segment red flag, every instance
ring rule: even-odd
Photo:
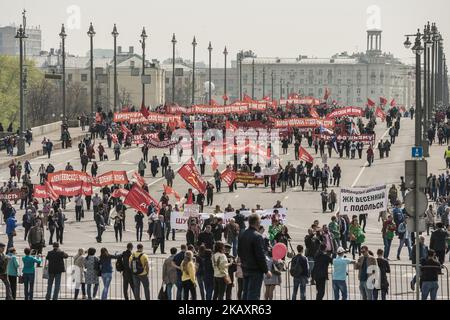
[[[222,98],[225,102],[226,101],[229,99],[227,95],[223,95]]]
[[[116,198],[122,197],[126,197],[127,196],[129,191],[125,189],[121,188],[117,188],[119,189],[115,189],[111,195],[111,197]]]
[[[401,106],[400,109],[402,112],[406,112],[406,108],[403,106]]]
[[[45,185],[34,185],[33,196],[35,198],[41,198],[45,199],[48,198],[48,194],[47,189]]]
[[[376,109],[375,116],[381,118],[382,121],[384,121],[386,117],[386,115],[383,110],[379,107]]]
[[[133,135],[130,129],[128,129],[122,122],[121,126],[122,132],[126,134],[124,135]]]
[[[118,141],[117,135],[115,134],[111,134],[111,138],[113,143],[117,143]]]
[[[390,101],[390,106],[392,107],[396,106],[396,103],[395,99],[392,99],[391,103]]]
[[[226,182],[228,186],[232,186],[231,185],[234,181],[236,177],[236,173],[232,170],[226,170],[222,172],[220,178]]]
[[[252,102],[253,101],[251,97],[246,94],[244,94],[243,99],[244,102]]]
[[[140,111],[142,115],[146,118],[149,118],[147,117],[151,114],[149,112],[143,103],[142,104]]]
[[[54,201],[56,201],[59,197],[53,189],[49,182],[47,181],[45,181],[45,184],[46,190],[49,196],[49,198],[53,200]]]
[[[213,99],[211,99],[210,103],[212,104],[210,105],[216,106],[220,105]]]
[[[319,113],[318,115],[317,111],[315,107],[310,107],[310,114],[312,118],[317,118],[315,119],[319,118]]]
[[[95,117],[96,123],[101,123],[102,121],[102,114],[98,112],[96,112],[96,116]]]
[[[143,177],[141,176],[135,171],[133,174],[133,176],[136,180],[137,184],[141,187],[145,184],[145,181]]]
[[[178,172],[181,177],[192,186],[201,193],[204,194],[206,191],[206,183],[199,173],[197,168],[192,158],[182,166]]]
[[[138,185],[135,183],[125,198],[123,203],[130,206],[136,210],[146,213],[150,204],[154,204],[155,208],[159,208],[158,202],[153,198],[144,190]]]
[[[380,97],[380,104],[383,106],[387,104],[387,99],[383,97]]]
[[[376,105],[375,102],[368,98],[367,101],[368,105],[372,107]]]
[[[262,100],[267,101],[271,101],[271,100],[270,96],[266,96],[262,98],[264,99]]]
[[[226,120],[226,124],[225,125],[227,130],[231,130],[234,131],[238,130],[237,126],[230,121]]]
[[[331,94],[331,92],[329,88],[327,88],[325,89],[324,100],[328,100],[328,99]]]
[[[174,195],[178,202],[181,198],[178,193],[174,191],[172,187],[167,186],[163,184],[164,190],[164,192],[168,195],[172,195],[170,194]]]
[[[309,163],[313,163],[314,159],[302,146],[300,146],[299,151],[299,158],[304,161]]]
[[[214,157],[212,157],[212,170],[215,172],[219,166],[219,165],[216,158]]]

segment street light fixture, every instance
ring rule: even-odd
[[[24,124],[24,79],[23,60],[24,56],[23,43],[27,36],[24,29],[21,24],[15,37],[17,39],[19,39],[19,52],[20,50],[19,62],[20,74],[19,78],[20,84],[20,121],[19,136],[17,146],[17,155],[20,156],[25,154]]]
[[[142,47],[142,71],[141,75],[142,89],[142,98],[141,107],[144,106],[145,106],[145,83],[144,79],[145,73],[145,50],[146,46],[145,42],[148,36],[147,35],[145,29],[145,27],[143,27],[141,34],[141,38],[140,42]]]
[[[117,74],[117,38],[119,34],[117,30],[116,24],[114,24],[112,35],[114,39],[114,86],[114,90],[113,88],[114,94],[114,111],[118,111],[117,98],[118,93]]]
[[[224,101],[224,105],[228,104],[227,103],[227,67],[227,58],[228,52],[226,46],[225,47],[223,52],[224,56],[224,95],[223,99]]]
[[[175,35],[175,33],[173,33],[172,41],[171,39],[173,49],[172,64],[172,104],[176,103],[175,102],[175,46],[177,42]]]
[[[193,48],[193,62],[192,79],[192,97],[191,102],[193,106],[195,102],[195,49],[197,44],[195,36],[194,36],[192,44]]]
[[[90,25],[89,29],[87,33],[90,38],[90,88],[91,112],[91,117],[94,117],[94,77],[93,58],[94,60],[93,53],[93,39],[96,33],[91,22]]]
[[[62,116],[61,137],[61,141],[63,137],[62,134],[67,124],[66,119],[66,89],[65,62],[66,58],[65,49],[65,40],[67,36],[64,25],[63,23],[59,35],[60,36],[62,43]]]
[[[211,75],[211,60],[212,46],[210,41],[207,50],[208,48],[209,54],[209,83],[208,100],[208,104],[210,105],[212,104],[211,93],[212,87],[211,80],[212,82]]]

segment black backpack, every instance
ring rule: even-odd
[[[141,258],[143,254],[142,252],[139,256],[136,256],[134,255],[131,262],[131,271],[134,273],[132,274],[138,275],[144,272],[144,267],[141,261]]]
[[[296,256],[291,262],[290,273],[291,276],[295,278],[300,278],[298,277],[302,276],[303,270],[303,268],[300,261],[300,256]]]
[[[124,270],[123,256],[120,256],[116,261],[115,268],[116,266],[116,271],[119,272],[123,272]]]

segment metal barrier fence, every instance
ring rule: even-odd
[[[411,290],[410,283],[415,274],[415,266],[411,264],[390,264],[391,272],[387,274],[389,285],[387,300],[414,300],[416,296],[415,292]],[[149,257],[149,268],[150,300],[158,300],[158,294],[162,284],[162,271],[165,258]],[[75,286],[74,280],[72,276],[73,264],[73,258],[69,257],[65,262],[67,272],[62,274],[59,299],[73,299]],[[289,274],[290,264],[288,261],[286,270],[282,276],[282,284],[276,287],[273,296],[273,300],[291,300],[293,288],[293,277]],[[347,286],[348,296],[348,300],[361,300],[359,288],[358,272],[351,264],[348,268]],[[108,299],[120,300],[124,299],[123,290],[123,281],[122,274],[114,270],[108,294]],[[47,291],[47,280],[43,278],[43,267],[36,268],[34,288],[34,299],[39,300],[44,299]],[[450,293],[449,276],[447,267],[443,266],[439,279],[438,300],[450,300]],[[330,300],[334,299],[332,286],[332,265],[329,269],[329,279],[326,283],[324,300]],[[316,296],[316,287],[309,282],[307,286],[306,295],[306,300],[315,300]],[[16,300],[24,300],[24,285],[17,283],[17,289]],[[5,299],[5,286],[0,281],[0,299]],[[100,276],[97,298],[100,298],[103,290],[103,283]],[[232,295],[234,300],[237,296],[237,280],[235,277],[235,284]],[[22,258],[17,256],[20,266],[18,271],[22,270]],[[263,284],[261,295],[261,299],[264,299],[264,293],[265,289]],[[132,300],[134,296],[130,289],[128,289],[129,296]],[[174,285],[172,292],[173,298],[175,298],[176,289]],[[141,285],[141,299],[145,298],[144,297],[143,289]],[[80,289],[79,298],[80,300],[82,293]],[[296,299],[300,299],[298,291]],[[200,299],[200,294],[197,294],[197,298]],[[41,264],[44,265],[45,261]]]

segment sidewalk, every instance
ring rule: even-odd
[[[42,145],[41,143],[44,137],[49,138],[53,143],[53,150],[57,150],[62,148],[62,143],[60,140],[60,129],[52,132],[45,135],[37,136],[33,136],[33,140],[30,146],[26,143],[25,155],[20,156],[16,156],[17,152],[17,148],[14,148],[14,156],[12,157],[7,155],[6,150],[2,150],[0,153],[0,169],[7,168],[10,163],[15,158],[16,162],[21,161],[23,165],[24,160],[30,160],[44,154],[43,151]],[[82,140],[85,135],[88,134],[88,131],[82,131],[80,126],[75,128],[68,128],[72,139],[72,148],[76,148],[79,141]]]

